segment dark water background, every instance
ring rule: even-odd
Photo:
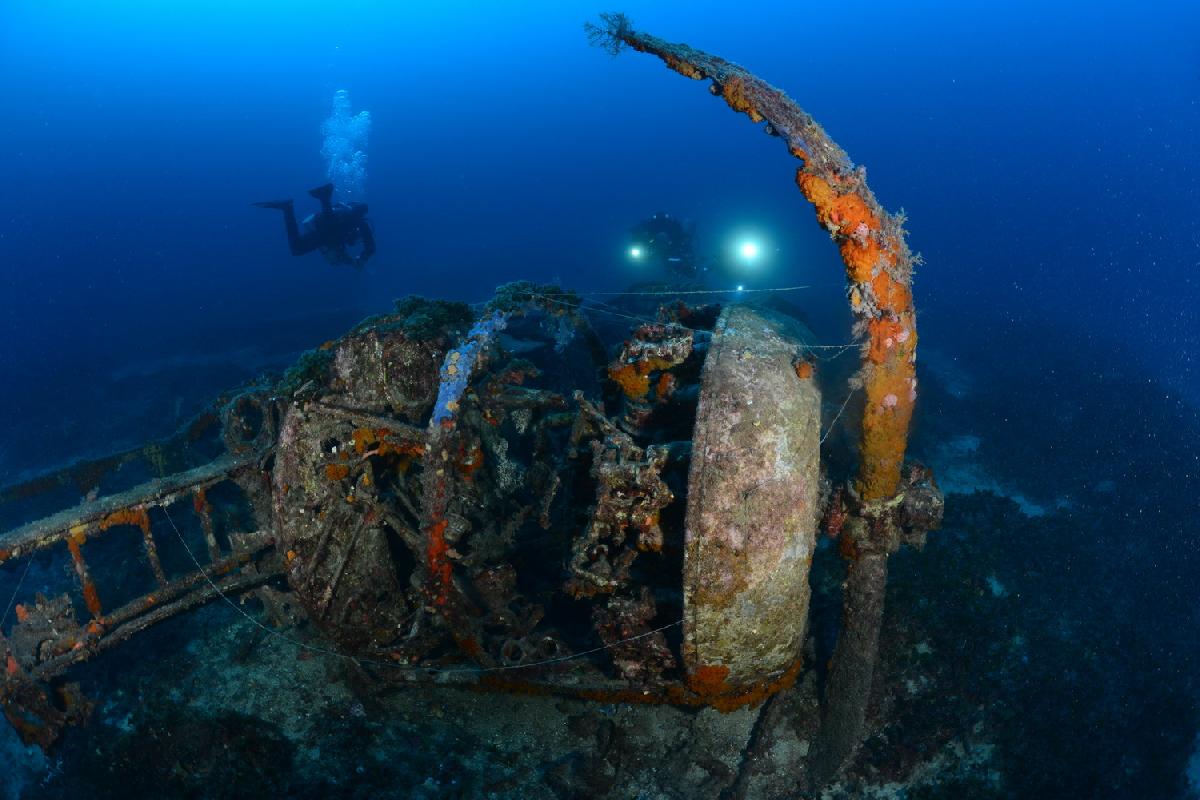
[[[587,46],[580,25],[602,8],[575,2],[393,4],[252,2],[78,3],[7,0],[0,9],[0,376],[0,485],[84,455],[107,452],[170,432],[217,392],[275,367],[409,293],[480,301],[509,279],[558,280],[577,289],[618,289],[640,277],[623,255],[625,230],[639,218],[663,210],[697,222],[700,250],[719,261],[745,231],[762,237],[769,255],[757,270],[728,277],[753,288],[810,284],[804,300],[832,342],[841,336],[843,268],[792,180],[795,163],[781,146],[691,83],[637,53],[613,59]],[[884,207],[907,210],[912,247],[926,258],[915,283],[924,352],[946,384],[961,376],[970,392],[918,404],[917,447],[933,453],[944,436],[971,434],[989,474],[1043,508],[1085,503],[1099,484],[1110,507],[1069,531],[1064,563],[1118,556],[1116,542],[1142,541],[1116,582],[1128,603],[1114,617],[1119,629],[1195,603],[1194,523],[1200,468],[1196,455],[1200,278],[1200,11],[1191,3],[836,4],[704,2],[628,3],[635,27],[736,60],[789,93],[861,164]],[[252,201],[290,196],[307,208],[304,190],[324,181],[320,129],[335,89],[372,114],[367,193],[380,251],[364,274],[287,254],[276,213],[250,207]],[[1145,662],[1172,670],[1169,686],[1195,719],[1195,688],[1179,669],[1196,665],[1194,622],[1189,617],[1146,645]]]

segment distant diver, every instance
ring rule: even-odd
[[[333,204],[332,199],[334,188],[331,183],[310,190],[309,194],[321,202],[321,211],[308,217],[302,222],[303,230],[298,226],[292,199],[253,203],[256,207],[282,210],[290,252],[294,256],[300,256],[318,250],[331,265],[352,265],[361,269],[372,256],[376,248],[372,229],[367,217],[367,204],[359,202]],[[351,256],[350,249],[361,242],[361,250],[357,256]]]
[[[666,272],[688,280],[694,278],[698,272],[693,245],[694,228],[665,213],[659,213],[638,223],[630,232],[630,254],[636,260],[657,264]]]

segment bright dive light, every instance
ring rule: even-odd
[[[759,256],[760,250],[759,246],[756,242],[747,240],[741,243],[738,249],[739,255],[746,260],[754,260]]]
[[[634,246],[629,249],[629,255],[632,259],[637,260],[641,259],[643,254],[642,247]]]

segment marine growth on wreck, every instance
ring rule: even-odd
[[[470,687],[480,691],[564,696],[601,704],[659,704],[730,711],[759,708],[760,720],[745,748],[747,770],[787,723],[813,727],[815,747],[787,767],[795,786],[810,790],[828,784],[859,743],[876,660],[888,556],[903,543],[921,544],[942,517],[942,497],[929,470],[905,460],[906,437],[917,398],[913,262],[899,217],[881,208],[859,167],[784,93],[722,58],[635,31],[622,15],[604,15],[588,34],[604,48],[651,53],[778,137],[799,162],[794,181],[841,252],[861,362],[851,375],[824,368],[816,338],[790,307],[764,295],[662,290],[652,313],[597,316],[571,287],[509,282],[483,305],[411,297],[304,355],[284,376],[229,392],[173,436],[128,452],[80,463],[0,492],[7,532],[0,536],[0,564],[52,557],[69,564],[76,584],[55,595],[15,596],[12,627],[0,633],[0,703],[23,740],[50,750],[68,725],[85,725],[96,702],[71,681],[72,669],[203,603],[229,601],[270,635],[317,653],[344,658],[383,686]],[[823,693],[800,677],[813,672],[809,573],[820,536],[835,537],[848,569],[841,628]],[[855,476],[828,473],[822,446],[841,409],[823,397],[843,397],[846,379],[861,389]],[[812,701],[806,721],[789,717],[798,696]],[[753,776],[743,771],[729,785],[742,792]]]

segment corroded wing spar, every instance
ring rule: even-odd
[[[109,496],[92,500],[8,531],[0,539],[0,565],[23,558],[27,570],[40,552],[66,549],[76,577],[78,591],[89,618],[84,624],[78,621],[75,605],[67,594],[49,600],[39,595],[33,603],[11,606],[16,621],[8,637],[0,631],[0,658],[5,666],[0,695],[6,716],[24,740],[48,747],[55,740],[64,724],[81,721],[88,713],[88,704],[72,684],[49,690],[45,684],[71,667],[123,642],[151,626],[222,595],[236,594],[255,588],[282,574],[282,566],[272,549],[272,533],[260,524],[267,518],[257,512],[255,530],[223,532],[219,541],[207,493],[219,485],[241,493],[253,508],[261,507],[265,489],[261,464],[274,433],[260,396],[248,391],[225,406],[197,417],[204,428],[221,418],[227,453],[201,466],[157,478]],[[153,576],[153,588],[114,609],[105,609],[106,588],[94,581],[87,554],[123,530],[139,531],[143,558]],[[167,509],[176,504],[192,517],[204,540],[203,565],[189,549],[193,568],[166,573],[152,527],[152,514],[166,520],[175,531],[179,528]],[[160,468],[173,453],[168,442],[130,452],[124,457],[83,463],[7,490],[4,500],[31,499],[84,474],[91,482],[147,453]],[[197,424],[194,420],[182,437]]]

